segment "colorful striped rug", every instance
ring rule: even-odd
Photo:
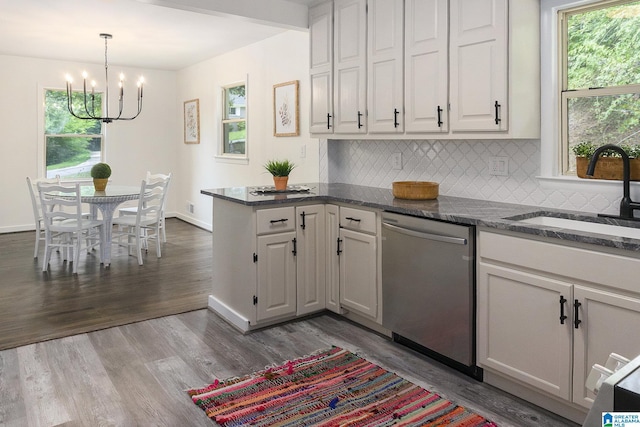
[[[209,417],[222,426],[354,426],[456,426],[461,427],[492,426],[496,424],[365,360],[341,348],[334,348],[240,378],[234,378],[220,382],[216,381],[207,388],[188,390],[193,402],[204,410]]]

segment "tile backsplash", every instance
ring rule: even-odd
[[[621,184],[619,191],[603,194],[580,190],[555,189],[543,188],[536,177],[540,172],[540,140],[320,140],[320,178],[321,182],[342,183],[390,188],[393,181],[408,180],[420,180],[440,182],[440,194],[454,196],[590,212],[617,213],[622,190]],[[506,157],[508,161],[508,176],[496,176],[489,174],[492,157]],[[393,169],[392,156],[396,153],[402,153],[402,169]]]

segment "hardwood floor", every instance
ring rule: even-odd
[[[160,261],[150,249],[143,266],[123,251],[114,250],[112,267],[100,267],[92,255],[82,255],[78,276],[72,276],[68,265],[57,259],[52,260],[50,273],[42,274],[40,261],[32,259],[33,233],[0,234],[0,344],[4,350],[0,351],[0,426],[215,426],[187,396],[185,389],[206,385],[214,380],[245,374],[334,345],[348,349],[414,382],[505,426],[578,426],[566,420],[483,383],[478,382],[342,318],[326,314],[242,335],[215,314],[205,309],[211,281],[210,233],[172,218],[167,224],[168,238]]]
[[[206,307],[211,281],[211,233],[172,217],[167,222],[167,242],[162,245],[162,258],[157,259],[154,246],[143,256],[144,264],[139,266],[135,257],[127,254],[126,248],[112,247],[112,264],[108,269],[100,265],[97,253],[81,254],[77,275],[72,275],[70,263],[62,261],[60,253],[53,253],[48,273],[42,273],[43,244],[38,259],[33,259],[34,232],[0,234],[0,350],[44,340],[66,336]]]
[[[185,313],[0,351],[0,426],[215,426],[191,400],[184,390],[193,387],[200,387],[219,379],[245,374],[334,345],[348,349],[496,422],[501,426],[576,426],[569,422],[491,387],[442,366],[387,339],[337,317],[324,315],[242,335],[208,309]]]

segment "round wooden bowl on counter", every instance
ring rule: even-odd
[[[435,199],[438,197],[439,189],[439,183],[427,181],[398,181],[392,183],[392,190],[394,197],[402,199],[415,200],[426,200]]]

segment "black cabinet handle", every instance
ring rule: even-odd
[[[579,329],[579,324],[583,322],[579,319],[579,308],[582,304],[577,300],[579,299],[575,299],[574,302],[574,325],[575,329]]]
[[[442,114],[443,110],[438,104],[437,109],[437,123],[438,127],[442,127],[443,122],[442,121]]]
[[[276,220],[270,220],[270,223],[273,224],[279,223],[283,223],[289,220],[285,218],[282,219]]]
[[[327,129],[330,129],[331,127],[330,120],[332,117],[332,115],[328,113],[327,114]]]
[[[361,222],[361,219],[359,219],[351,217],[346,217],[345,219],[350,221],[359,222],[357,223]]]
[[[499,113],[501,106],[496,99],[494,106],[495,108],[495,124],[498,125],[500,124],[501,120],[500,116],[499,118]]]
[[[337,255],[339,256],[342,251],[340,248],[340,245],[342,241],[342,239],[338,238],[337,239]]]
[[[560,297],[559,304],[560,302],[560,324],[564,324],[564,322],[567,318],[564,311],[564,305],[567,301],[567,298],[566,300],[562,294]]]
[[[361,122],[361,118],[363,114],[359,111],[358,112],[358,129],[359,129],[363,126]]]
[[[293,243],[293,247],[292,254],[295,256],[297,256],[297,239],[295,238],[293,238],[292,243]]]
[[[398,116],[399,112],[398,110],[394,108],[394,127],[396,127],[396,129],[399,125],[398,120]]]
[[[300,215],[302,220],[301,223],[301,229],[304,230],[305,230],[306,227],[305,220],[306,215],[304,210]]]

